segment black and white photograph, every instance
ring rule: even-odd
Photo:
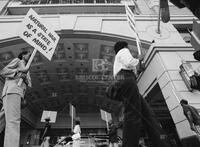
[[[200,147],[200,0],[195,0],[0,0],[0,147]]]

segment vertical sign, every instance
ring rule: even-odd
[[[140,56],[141,52],[141,44],[138,33],[136,26],[136,24],[133,12],[131,10],[127,4],[125,4],[125,8],[126,12],[127,20],[129,24],[132,29],[136,34],[136,42],[138,50],[138,53]]]
[[[69,106],[69,110],[70,108],[69,113],[71,114],[69,114],[71,117],[71,129],[73,132],[73,121],[76,116],[76,111],[74,106],[70,103]]]

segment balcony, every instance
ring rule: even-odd
[[[124,3],[128,3],[130,7],[133,11],[135,7],[135,6],[132,0],[17,0],[10,2],[8,6],[7,7],[8,15],[26,15],[26,14],[30,8],[32,8],[39,14],[43,14],[41,15],[48,14],[125,14],[125,10]]]

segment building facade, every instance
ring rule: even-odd
[[[108,83],[107,81],[112,74],[112,66],[103,72],[99,71],[94,71],[93,59],[103,59],[113,63],[114,56],[113,47],[116,41],[123,40],[128,42],[133,53],[137,53],[137,48],[135,36],[135,32],[131,29],[127,21],[124,4],[128,4],[135,15],[136,24],[139,36],[141,40],[142,52],[145,56],[144,62],[146,67],[145,71],[138,76],[138,84],[140,92],[149,103],[153,109],[161,125],[174,146],[190,146],[185,142],[195,135],[190,129],[189,123],[183,114],[183,110],[179,103],[182,98],[187,99],[190,104],[200,109],[199,91],[189,91],[179,73],[182,62],[184,60],[194,63],[194,68],[198,68],[198,63],[193,57],[194,50],[190,43],[190,36],[187,29],[192,30],[192,20],[196,19],[188,9],[179,9],[173,5],[169,4],[171,19],[168,23],[161,23],[161,33],[157,34],[158,5],[158,1],[142,0],[138,1],[126,0],[1,0],[0,5],[0,69],[4,66],[17,55],[20,51],[27,50],[31,51],[34,49],[17,36],[20,23],[30,8],[37,12],[48,26],[55,30],[60,37],[60,40],[52,60],[48,61],[42,54],[37,53],[31,65],[31,75],[33,82],[33,88],[29,90],[26,95],[28,102],[28,106],[22,110],[21,141],[21,146],[35,146],[39,144],[44,125],[41,121],[42,110],[57,111],[56,123],[51,124],[51,129],[48,136],[66,136],[70,134],[71,130],[71,118],[69,108],[69,103],[73,104],[76,109],[76,116],[81,119],[81,125],[83,136],[87,137],[91,135],[106,135],[106,122],[101,119],[100,108],[111,113],[114,120],[119,121],[117,113],[121,105],[118,103],[108,101],[105,95],[105,89]],[[2,89],[4,80],[1,78],[0,88]],[[144,130],[143,137],[146,137]]]

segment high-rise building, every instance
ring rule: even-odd
[[[109,82],[112,76],[112,65],[114,58],[113,46],[116,41],[122,40],[127,41],[133,54],[137,53],[136,36],[135,32],[131,29],[127,21],[125,6],[126,3],[134,14],[139,37],[141,41],[142,53],[146,55],[144,60],[146,68],[138,77],[138,84],[140,92],[149,103],[156,115],[162,127],[165,131],[171,143],[175,146],[179,146],[186,145],[188,139],[196,134],[191,130],[188,122],[184,115],[179,102],[183,98],[188,100],[190,104],[200,110],[200,92],[197,90],[190,91],[184,82],[179,72],[183,60],[191,62],[194,68],[198,69],[198,63],[193,57],[194,50],[190,42],[190,33],[193,21],[196,17],[186,8],[180,9],[169,2],[169,7],[171,19],[168,23],[161,22],[160,27],[160,33],[157,32],[158,25],[159,0],[54,0],[0,0],[0,70],[21,51],[25,50],[32,51],[33,47],[18,37],[17,33],[20,24],[30,8],[37,12],[49,28],[50,26],[60,37],[57,48],[51,61],[49,61],[38,51],[31,65],[30,71],[34,87],[27,91],[26,98],[28,102],[28,106],[22,110],[21,135],[21,146],[39,145],[41,135],[45,124],[41,122],[41,117],[44,110],[51,111],[57,111],[56,123],[52,123],[48,135],[52,137],[61,136],[68,136],[71,132],[71,118],[70,103],[75,107],[76,116],[81,119],[82,136],[86,137],[91,136],[106,135],[106,122],[101,119],[100,108],[111,113],[114,120],[119,120],[118,115],[121,104],[116,102],[110,101],[105,97],[105,89]],[[107,70],[102,70],[103,66],[95,66],[96,59],[102,59],[98,62],[108,61],[111,65],[105,68]],[[0,77],[0,89],[2,89],[4,80]],[[148,140],[143,129],[142,137]]]

